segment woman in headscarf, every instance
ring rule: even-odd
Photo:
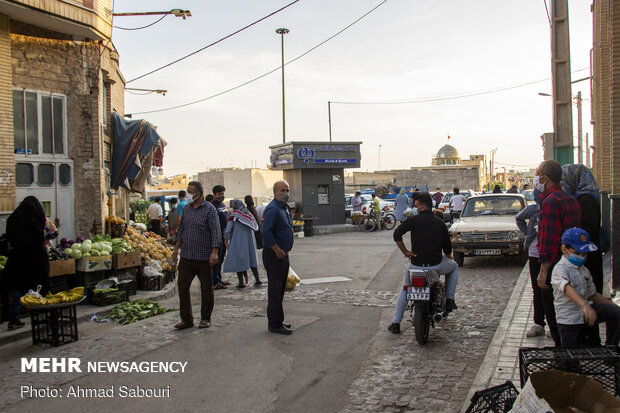
[[[499,185],[495,185],[493,190],[492,193],[502,193],[501,189]]]
[[[257,249],[263,249],[262,228],[262,221],[255,206],[253,199],[251,195],[246,195],[244,199],[247,209],[251,212],[259,227],[258,231],[254,231]]]
[[[228,249],[228,255],[224,265],[223,272],[236,272],[239,280],[238,288],[245,288],[247,285],[247,270],[251,269],[255,279],[255,286],[262,286],[258,272],[258,265],[254,232],[258,230],[259,226],[254,216],[246,207],[243,202],[237,199],[233,199],[230,203],[232,210],[229,220],[224,233],[225,242]]]
[[[407,219],[405,212],[409,206],[409,197],[405,194],[405,189],[404,187],[400,189],[399,195],[395,198],[395,205],[394,214],[397,221],[401,223]]]
[[[586,261],[584,265],[590,272],[597,292],[603,294],[603,274],[602,255],[600,239],[601,217],[601,210],[599,189],[595,179],[591,171],[582,164],[569,164],[562,166],[562,178],[561,183],[563,190],[577,199],[581,208],[581,228],[588,232],[593,243],[598,247],[597,251],[588,253]],[[599,328],[597,324],[594,327],[588,328],[588,343],[591,345],[600,345]]]
[[[38,285],[42,286],[41,294],[44,295],[49,289],[49,260],[46,246],[45,227],[47,218],[39,200],[34,195],[25,198],[7,219],[6,235],[10,246],[8,258],[5,268],[2,272],[2,278],[1,283],[3,291],[11,293],[11,304],[8,329],[12,330],[21,327],[25,324],[18,318],[20,303],[19,299],[30,290],[36,290]]]
[[[526,333],[526,337],[535,337],[545,334],[545,317],[544,313],[541,289],[538,285],[537,278],[540,269],[538,245],[537,239],[539,211],[542,204],[540,197],[540,191],[535,188],[533,193],[535,204],[529,205],[518,213],[515,217],[518,228],[525,235],[524,248],[527,251],[529,259],[529,269],[533,293],[533,318],[534,324]]]

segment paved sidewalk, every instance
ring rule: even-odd
[[[533,325],[533,312],[532,291],[529,270],[527,265],[525,265],[514,288],[512,295],[505,310],[502,318],[472,386],[462,409],[463,413],[469,406],[471,398],[476,391],[483,390],[493,386],[502,384],[510,379],[519,390],[520,386],[518,351],[520,347],[541,347],[554,346],[553,340],[544,336],[530,338],[525,336],[526,331]]]

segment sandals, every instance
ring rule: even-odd
[[[213,290],[216,290],[227,289],[227,286],[224,285],[220,283],[219,283],[214,286],[213,285]]]
[[[195,324],[182,321],[178,323],[174,326],[174,327],[179,330],[190,328],[194,326],[194,325]]]
[[[203,320],[199,323],[198,327],[199,329],[208,328],[211,326],[211,322],[207,320]]]

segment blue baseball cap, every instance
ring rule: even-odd
[[[561,241],[563,245],[572,247],[572,248],[581,253],[584,253],[596,251],[598,249],[596,245],[591,242],[588,232],[580,228],[574,227],[566,230],[562,236]]]

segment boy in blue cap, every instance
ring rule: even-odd
[[[553,270],[551,282],[554,294],[556,316],[562,347],[577,347],[586,345],[586,325],[593,326],[598,323],[605,322],[607,336],[606,345],[612,345],[617,346],[620,339],[620,308],[611,301],[597,292],[589,270],[583,265],[588,252],[596,251],[597,247],[590,240],[590,236],[584,229],[574,227],[565,231],[561,239],[561,249],[563,256]]]

